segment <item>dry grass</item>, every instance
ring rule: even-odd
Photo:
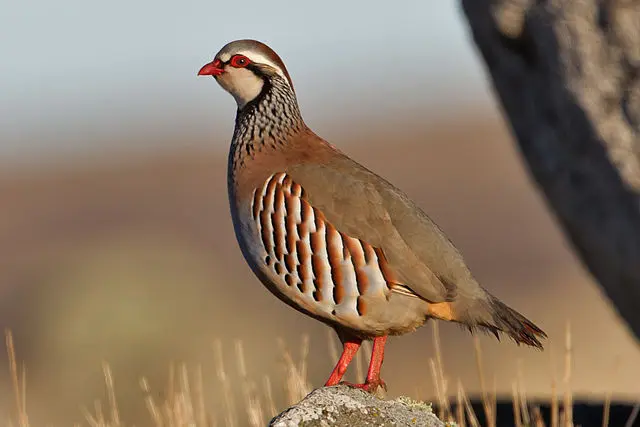
[[[16,403],[16,409],[17,425],[20,427],[29,427],[29,422],[26,407],[26,369],[23,365],[19,372],[17,364],[16,355],[12,333],[7,329],[5,332],[7,350],[9,358],[9,366]]]
[[[433,323],[434,346],[436,353],[435,357],[430,359],[431,374],[438,403],[438,416],[445,421],[451,421],[462,427],[479,427],[480,423],[467,397],[460,379],[457,380],[457,390],[454,409],[447,392],[448,379],[444,373],[437,321]],[[573,427],[573,396],[571,386],[572,363],[573,359],[572,350],[572,337],[570,324],[567,323],[565,338],[563,387],[564,391],[561,408],[558,401],[557,382],[552,348],[550,348],[551,368],[552,376],[550,410],[551,408],[550,427]],[[522,361],[518,359],[516,377],[512,385],[512,400],[514,419],[514,426],[519,427],[546,427],[539,407],[528,402],[524,381]],[[481,388],[482,404],[488,427],[495,427],[497,423],[497,402],[494,384],[492,391],[488,390],[482,359],[482,351],[477,334],[474,338],[475,360]],[[611,398],[611,392],[607,392],[603,411],[603,427],[609,426],[609,414]],[[640,413],[640,402],[634,408],[625,427],[631,427]]]
[[[247,425],[254,427],[261,426],[279,412],[274,401],[273,385],[270,377],[266,375],[261,378],[262,387],[248,373],[245,362],[245,354],[242,341],[238,340],[234,342],[236,373],[233,381],[241,380],[242,400],[237,405],[231,387],[231,376],[223,358],[223,345],[219,339],[212,344],[215,355],[217,379],[224,395],[223,409],[219,417],[210,411],[205,403],[202,369],[199,365],[191,375],[186,365],[170,366],[168,383],[162,400],[154,398],[147,379],[141,377],[140,384],[145,395],[144,402],[151,421],[155,427],[234,426]],[[437,323],[433,321],[433,338],[436,355],[429,360],[439,416],[443,420],[456,423],[459,427],[481,427],[478,418],[466,394],[460,378],[456,383],[457,387],[453,403],[449,391],[449,379],[445,373]],[[281,385],[284,389],[288,406],[296,403],[312,390],[307,377],[307,363],[309,352],[309,336],[303,336],[298,362],[282,339],[278,341],[283,358],[284,380]],[[552,377],[550,406],[551,410],[550,427],[573,427],[573,399],[571,387],[572,346],[570,325],[567,324],[564,354],[563,398],[561,408],[558,403],[555,367],[551,364]],[[107,397],[107,407],[103,407],[101,401],[96,401],[92,409],[82,408],[86,421],[91,427],[120,427],[126,425],[121,419],[117,403],[113,375],[108,364],[103,361],[103,371]],[[26,399],[26,368],[18,365],[12,334],[8,329],[5,333],[10,372],[15,398],[15,418],[7,421],[9,426],[30,427]],[[540,408],[529,403],[524,386],[522,362],[518,360],[516,377],[512,385],[512,399],[515,427],[547,427],[542,417]],[[478,337],[474,336],[476,365],[481,387],[482,404],[488,427],[496,426],[497,419],[495,386],[488,391],[482,360],[482,351]],[[367,360],[364,355],[371,348],[367,345],[356,360],[356,375],[363,379]],[[603,427],[608,426],[611,397],[610,391],[605,397],[603,413]],[[640,401],[634,407],[625,427],[632,427],[640,412]],[[337,360],[338,354],[333,335],[329,335],[329,349],[332,359]],[[238,413],[238,407],[244,408],[246,422],[241,421],[243,415]],[[553,349],[549,350],[553,359]]]

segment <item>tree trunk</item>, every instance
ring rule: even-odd
[[[640,0],[461,0],[475,42],[485,62],[494,87],[529,170],[583,262],[599,283],[636,336],[640,338]]]

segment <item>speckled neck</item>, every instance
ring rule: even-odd
[[[252,158],[265,148],[278,149],[285,146],[292,137],[302,131],[306,126],[301,116],[295,94],[285,79],[279,76],[273,76],[265,80],[264,87],[259,95],[237,112],[234,132],[229,155],[229,179],[233,178],[238,168],[243,167],[247,159]]]

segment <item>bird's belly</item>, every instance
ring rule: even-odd
[[[263,186],[255,190],[249,203],[237,205],[232,211],[236,234],[244,255],[254,272],[267,287],[283,301],[299,310],[328,323],[340,325],[367,335],[383,335],[391,331],[401,331],[424,321],[424,309],[412,302],[403,307],[402,301],[410,302],[393,292],[383,253],[365,242],[340,232],[327,220],[321,212],[311,206],[305,198],[303,190],[284,174],[274,174],[266,180]]]
[[[300,240],[293,251],[277,250],[273,247],[269,250],[261,244],[255,245],[256,239],[261,231],[247,223],[246,232],[249,236],[238,238],[245,241],[239,243],[246,247],[245,256],[253,271],[270,290],[290,305],[301,311],[324,320],[364,332],[374,333],[374,331],[384,329],[383,325],[376,325],[376,320],[369,315],[373,304],[376,313],[387,304],[387,290],[385,280],[369,283],[369,289],[359,287],[356,278],[356,270],[350,260],[341,260],[338,265],[332,266],[327,256],[312,253],[310,239]],[[365,274],[366,266],[357,274]]]
[[[346,256],[331,261],[327,253],[327,248],[314,233],[325,233],[324,229],[312,230],[306,238],[296,239],[296,245],[282,248],[269,245],[265,247],[260,239],[261,231],[253,221],[244,221],[236,227],[236,234],[246,260],[256,275],[269,290],[285,302],[298,310],[331,324],[340,325],[367,335],[385,335],[389,329],[401,329],[407,321],[404,315],[395,318],[386,310],[393,305],[392,294],[381,273],[371,266],[361,264],[346,252]],[[311,243],[312,239],[321,244],[317,247]],[[295,240],[285,233],[284,239]]]
[[[315,270],[312,262],[310,276],[304,275],[305,264],[296,258],[295,254],[285,253],[279,258],[275,253],[255,244],[258,231],[250,222],[241,227],[236,227],[238,240],[245,258],[255,274],[266,287],[279,298],[297,310],[330,324],[346,327],[365,336],[398,335],[413,331],[425,322],[428,304],[423,300],[398,294],[388,289],[384,280],[370,281],[368,289],[358,288],[352,267],[344,261],[340,265],[343,281],[335,283],[329,268],[316,261]]]

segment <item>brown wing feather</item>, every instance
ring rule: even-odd
[[[389,264],[401,282],[421,297],[431,302],[453,301],[459,293],[469,297],[484,296],[484,291],[473,278],[465,264],[461,255],[451,242],[431,219],[402,192],[385,180],[331,147],[335,154],[329,160],[322,163],[301,162],[287,167],[287,173],[304,188],[310,203],[322,212],[337,229],[382,250]]]

